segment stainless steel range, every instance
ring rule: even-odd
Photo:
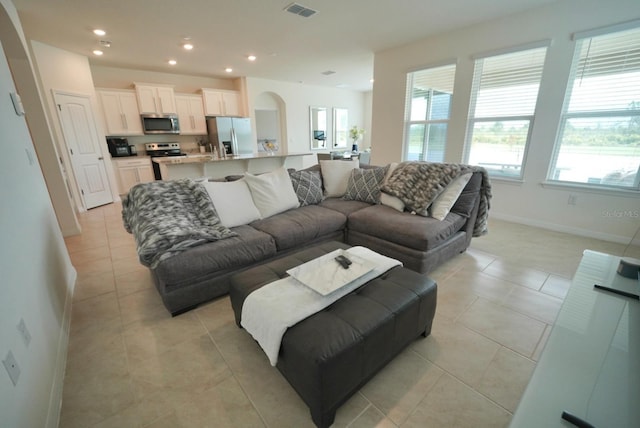
[[[170,142],[168,143],[146,143],[145,146],[146,154],[152,158],[157,157],[168,157],[172,156],[174,157],[179,156],[186,157],[187,155],[181,151],[179,143],[175,142]],[[162,179],[159,165],[152,161],[152,165],[156,181]]]

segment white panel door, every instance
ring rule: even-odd
[[[104,159],[100,147],[101,141],[98,136],[94,116],[89,97],[78,95],[63,94],[55,92],[55,99],[66,145],[70,155],[73,172],[81,192],[85,208],[88,209],[113,202],[109,183],[105,168]]]

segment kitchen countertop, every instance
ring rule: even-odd
[[[299,153],[260,153],[245,155],[235,155],[220,159],[208,154],[190,154],[185,157],[156,157],[152,158],[152,161],[159,164],[171,165],[172,164],[193,164],[215,162],[224,162],[242,160],[248,160],[268,158],[278,158],[296,156],[303,156],[310,155],[313,153],[301,152]]]

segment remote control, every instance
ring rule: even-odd
[[[352,263],[348,258],[342,255],[338,255],[340,256],[335,257],[335,259],[344,269],[348,269],[350,264]]]

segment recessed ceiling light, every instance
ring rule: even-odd
[[[225,72],[230,73],[234,70],[230,67],[226,67],[228,68],[225,68]]]
[[[176,65],[177,63],[177,61],[172,59],[167,62],[171,65]]]
[[[250,55],[246,58],[250,61],[254,61],[256,60],[256,56],[254,55]]]
[[[183,44],[183,48],[187,50],[191,50],[195,47],[194,46],[192,43],[188,42]]]
[[[106,31],[105,31],[101,29],[95,29],[94,28],[93,33],[99,36],[103,36],[106,35]]]
[[[99,56],[103,55],[103,51],[99,50],[95,49],[97,50],[93,50],[93,54]]]

